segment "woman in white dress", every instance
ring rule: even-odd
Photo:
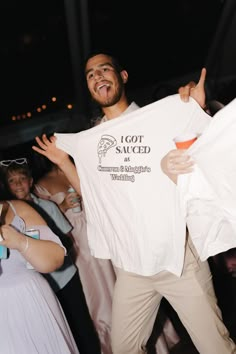
[[[53,271],[62,265],[65,254],[65,250],[59,239],[51,230],[39,214],[30,206],[25,202],[17,200],[9,202],[0,202],[2,211],[1,222],[1,238],[0,245],[7,247],[8,251],[7,258],[0,259],[0,331],[1,335],[0,348],[0,353],[9,354],[27,353],[34,354],[77,354],[79,353],[61,307],[53,292],[45,279],[40,273],[45,273]],[[39,231],[40,239],[35,239],[25,235],[28,229],[35,229]]]

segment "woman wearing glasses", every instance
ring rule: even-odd
[[[43,219],[33,208],[23,201],[14,201],[8,202],[4,201],[0,203],[2,211],[1,216],[1,236],[0,247],[7,247],[7,252],[0,260],[0,330],[1,336],[0,353],[36,353],[59,354],[79,354],[77,348],[63,312],[53,292],[45,279],[40,273],[47,273],[53,271],[62,265],[65,254],[65,250],[59,239],[49,228]],[[26,236],[29,231],[38,237],[40,239]]]

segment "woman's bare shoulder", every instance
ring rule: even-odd
[[[24,219],[25,223],[29,225],[33,225],[40,224],[45,225],[46,223],[45,221],[37,211],[30,205],[26,202],[21,200],[12,200],[9,202],[11,202],[15,209],[17,214],[22,218]]]

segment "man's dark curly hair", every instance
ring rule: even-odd
[[[95,56],[100,54],[105,55],[110,57],[112,61],[112,64],[115,70],[120,73],[124,69],[123,65],[122,65],[117,57],[113,56],[109,51],[103,50],[97,50],[89,53],[89,54],[86,58],[84,63],[84,67],[85,67],[89,59],[93,58]]]

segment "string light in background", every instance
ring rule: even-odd
[[[33,110],[26,113],[19,114],[15,115],[12,116],[11,119],[12,122],[17,121],[24,120],[28,118],[31,118],[38,113],[42,113],[40,112],[45,111],[48,109],[51,109],[53,104],[57,103],[58,109],[64,108],[70,110],[74,109],[72,104],[63,104],[63,106],[60,106],[59,101],[58,103],[57,97],[53,96],[49,101],[48,104],[42,104],[41,106],[37,106],[37,108],[33,109]],[[55,105],[53,108],[55,109]]]

